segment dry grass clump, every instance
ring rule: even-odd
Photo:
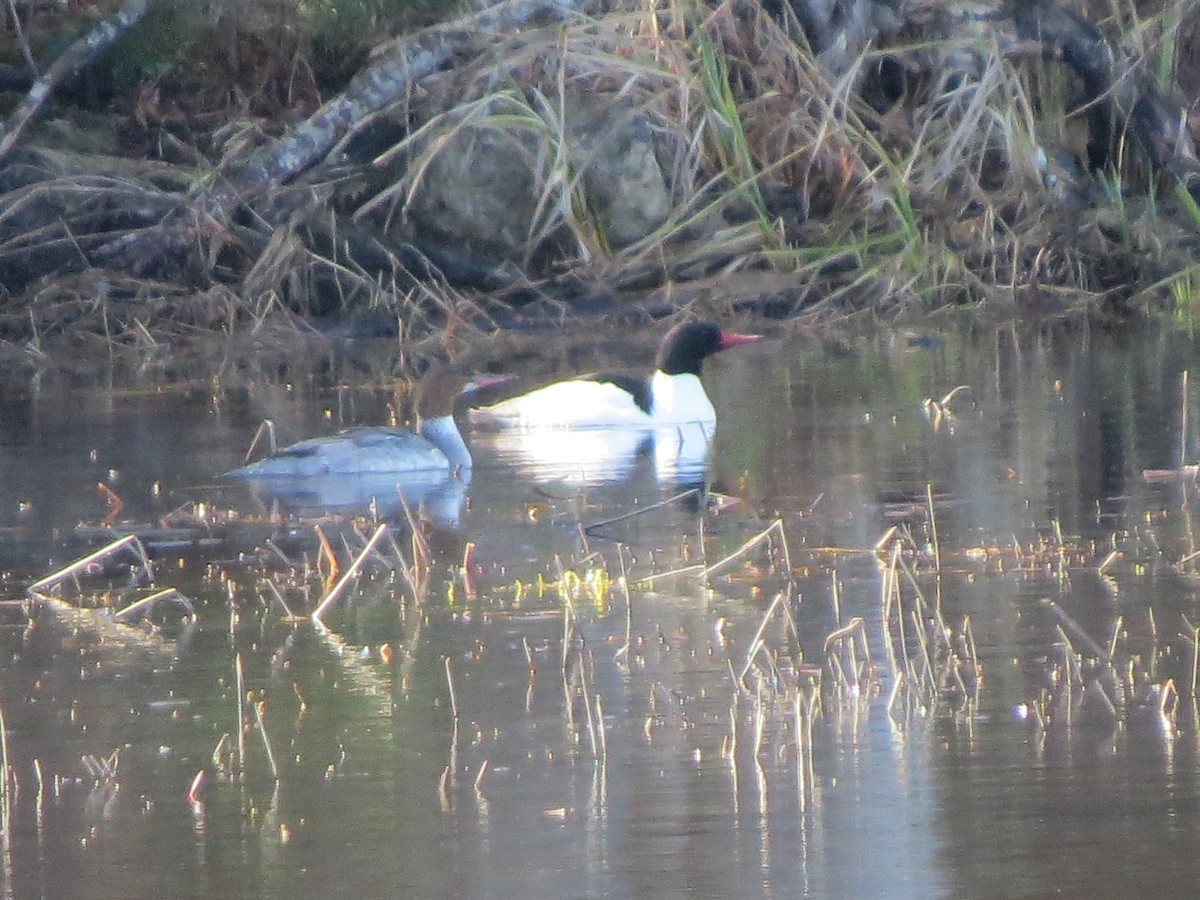
[[[545,272],[573,264],[623,288],[645,288],[750,270],[775,275],[775,293],[795,311],[811,309],[816,295],[844,310],[870,305],[920,310],[962,301],[1050,311],[1099,306],[1123,313],[1151,298],[1169,302],[1166,286],[1193,250],[1195,223],[1180,215],[1171,189],[1179,174],[1150,166],[1130,130],[1117,136],[1104,172],[1084,171],[1102,136],[1090,134],[1075,72],[990,22],[972,23],[947,6],[836,74],[821,65],[786,20],[781,24],[755,3],[725,3],[711,10],[670,3],[623,8],[551,32],[510,35],[474,63],[428,79],[401,112],[420,126],[384,156],[405,161],[399,175],[358,209],[359,215],[400,230],[430,167],[458,130],[493,131],[530,159],[537,196],[523,263]],[[572,151],[566,113],[575,97],[599,92],[651,120],[673,206],[660,226],[641,239],[617,247],[605,240],[603,213],[586,187],[590,158]],[[1190,2],[1133,22],[1102,19],[1102,24],[1127,29],[1116,44],[1146,60],[1159,59],[1167,83],[1176,50],[1173,35],[1195,16]]]
[[[462,34],[454,62],[417,81],[388,107],[355,123],[324,163],[252,200],[216,227],[199,220],[188,256],[155,274],[180,286],[128,289],[148,301],[140,316],[118,314],[120,331],[181,319],[188,327],[255,331],[276,312],[318,316],[361,309],[390,320],[402,341],[562,315],[584,300],[590,308],[660,314],[700,301],[708,311],[752,309],[777,315],[922,312],[949,304],[980,304],[1006,312],[1111,314],[1189,307],[1200,218],[1200,171],[1185,113],[1200,3],[1184,0],[1154,6],[1095,4],[1076,10],[1044,3],[974,14],[947,1],[896,15],[892,28],[841,46],[826,33],[814,52],[792,8],[739,0],[707,8],[677,0],[644,0],[596,7],[554,26]],[[37,155],[10,170],[0,201],[0,265],[33,283],[39,262],[72,273],[125,231],[150,230],[191,202],[155,170],[39,179]],[[1,335],[28,341],[69,325],[111,333],[114,304],[94,295],[63,304],[75,287],[41,282],[0,305]],[[236,161],[279,134],[279,125],[240,124],[199,143],[216,157],[190,156],[191,179],[238,172]],[[197,304],[164,299],[197,289],[208,291]],[[458,180],[469,186],[457,196],[442,189]],[[446,208],[465,206],[447,225]]]

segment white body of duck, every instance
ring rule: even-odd
[[[710,323],[689,323],[673,327],[660,343],[653,373],[643,378],[620,375],[597,375],[556,383],[469,413],[472,421],[503,428],[556,429],[634,428],[653,429],[695,423],[711,431],[716,421],[715,411],[699,377],[704,359],[722,349],[760,339],[755,335],[744,335],[725,331]]]

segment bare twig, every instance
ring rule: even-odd
[[[389,526],[385,523],[381,523],[360,553],[351,564],[338,582],[328,593],[311,616],[312,620],[319,625],[323,625],[322,619],[325,612],[335,603],[351,580],[355,577],[363,564],[387,531]]]

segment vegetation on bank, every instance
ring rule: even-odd
[[[558,320],[565,314],[657,316],[698,304],[708,313],[751,311],[778,316],[894,315],[964,304],[1008,314],[1125,316],[1173,312],[1190,321],[1200,283],[1194,259],[1200,222],[1200,177],[1188,114],[1197,92],[1198,4],[1192,0],[1131,4],[1016,1],[985,10],[957,2],[742,0],[706,5],[688,0],[512,0],[474,12],[428,0],[257,0],[247,3],[126,0],[58,8],[16,1],[6,14],[0,78],[0,358],[33,362],[62,336],[106,350],[168,346],[191,333],[257,334],[282,323],[351,317],[410,339]],[[529,168],[530,199],[524,216],[507,200],[520,240],[508,246],[430,226],[419,214],[440,160],[463,143],[494,142]],[[655,176],[667,201],[642,234],[618,234],[610,212],[628,199],[605,193],[597,135],[577,130],[573,110],[588,96],[649,127]],[[88,56],[83,42],[133,9],[106,51]]]

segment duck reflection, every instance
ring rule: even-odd
[[[652,428],[556,429],[509,429],[491,432],[477,431],[472,434],[473,444],[519,474],[522,478],[538,483],[557,482],[576,487],[598,486],[629,481],[635,474],[650,469],[660,485],[666,487],[701,484],[706,480],[712,441],[712,428],[699,422]]]
[[[469,470],[454,478],[438,472],[330,474],[302,477],[271,477],[242,479],[253,498],[265,507],[275,508],[288,515],[302,518],[334,514],[348,517],[361,516],[402,523],[407,517],[404,507],[436,527],[453,530],[460,528],[472,476]]]

